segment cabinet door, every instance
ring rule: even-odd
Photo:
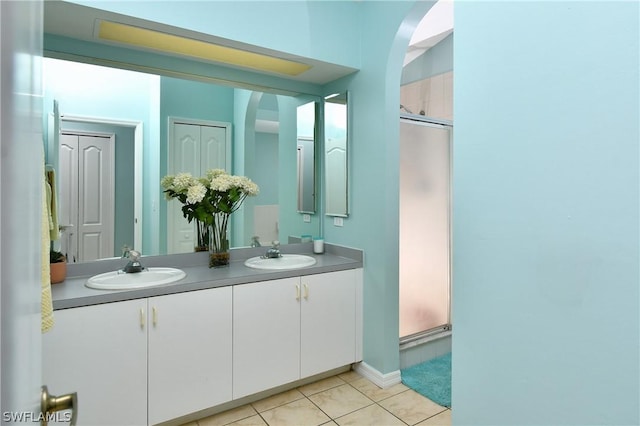
[[[148,393],[149,401],[149,423],[154,424],[230,401],[232,396],[232,287],[223,287],[213,289],[154,297],[149,299],[149,355],[148,359],[149,383]]]
[[[356,361],[356,289],[355,270],[348,270],[322,274],[305,276],[301,277],[302,289],[301,316],[301,378],[306,377],[349,364]]]
[[[146,301],[135,300],[54,311],[55,325],[51,331],[43,335],[43,382],[60,394],[77,391],[78,395],[78,425],[147,425],[147,372]]]
[[[235,399],[287,383],[299,379],[300,333],[300,297],[299,278],[283,279],[235,286],[233,300],[233,357],[233,398]]]

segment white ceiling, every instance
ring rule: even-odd
[[[410,41],[404,61],[404,67],[418,57],[437,44],[453,32],[453,0],[439,0],[428,12],[417,27]]]

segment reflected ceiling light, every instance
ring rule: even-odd
[[[233,48],[138,27],[107,21],[100,21],[98,36],[101,39],[151,49],[162,52],[183,55],[199,59],[217,62],[261,71],[265,71],[295,76],[306,71],[312,67],[306,64],[266,55]]]

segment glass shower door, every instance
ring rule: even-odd
[[[402,118],[400,122],[400,198],[399,283],[400,336],[401,340],[439,329],[448,329],[450,325],[450,220],[451,126],[415,119]]]

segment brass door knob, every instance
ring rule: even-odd
[[[75,392],[59,396],[50,395],[46,386],[42,386],[41,397],[41,410],[43,417],[41,424],[43,426],[47,426],[48,420],[54,412],[65,410],[71,410],[70,426],[75,426],[77,419],[77,393]]]

